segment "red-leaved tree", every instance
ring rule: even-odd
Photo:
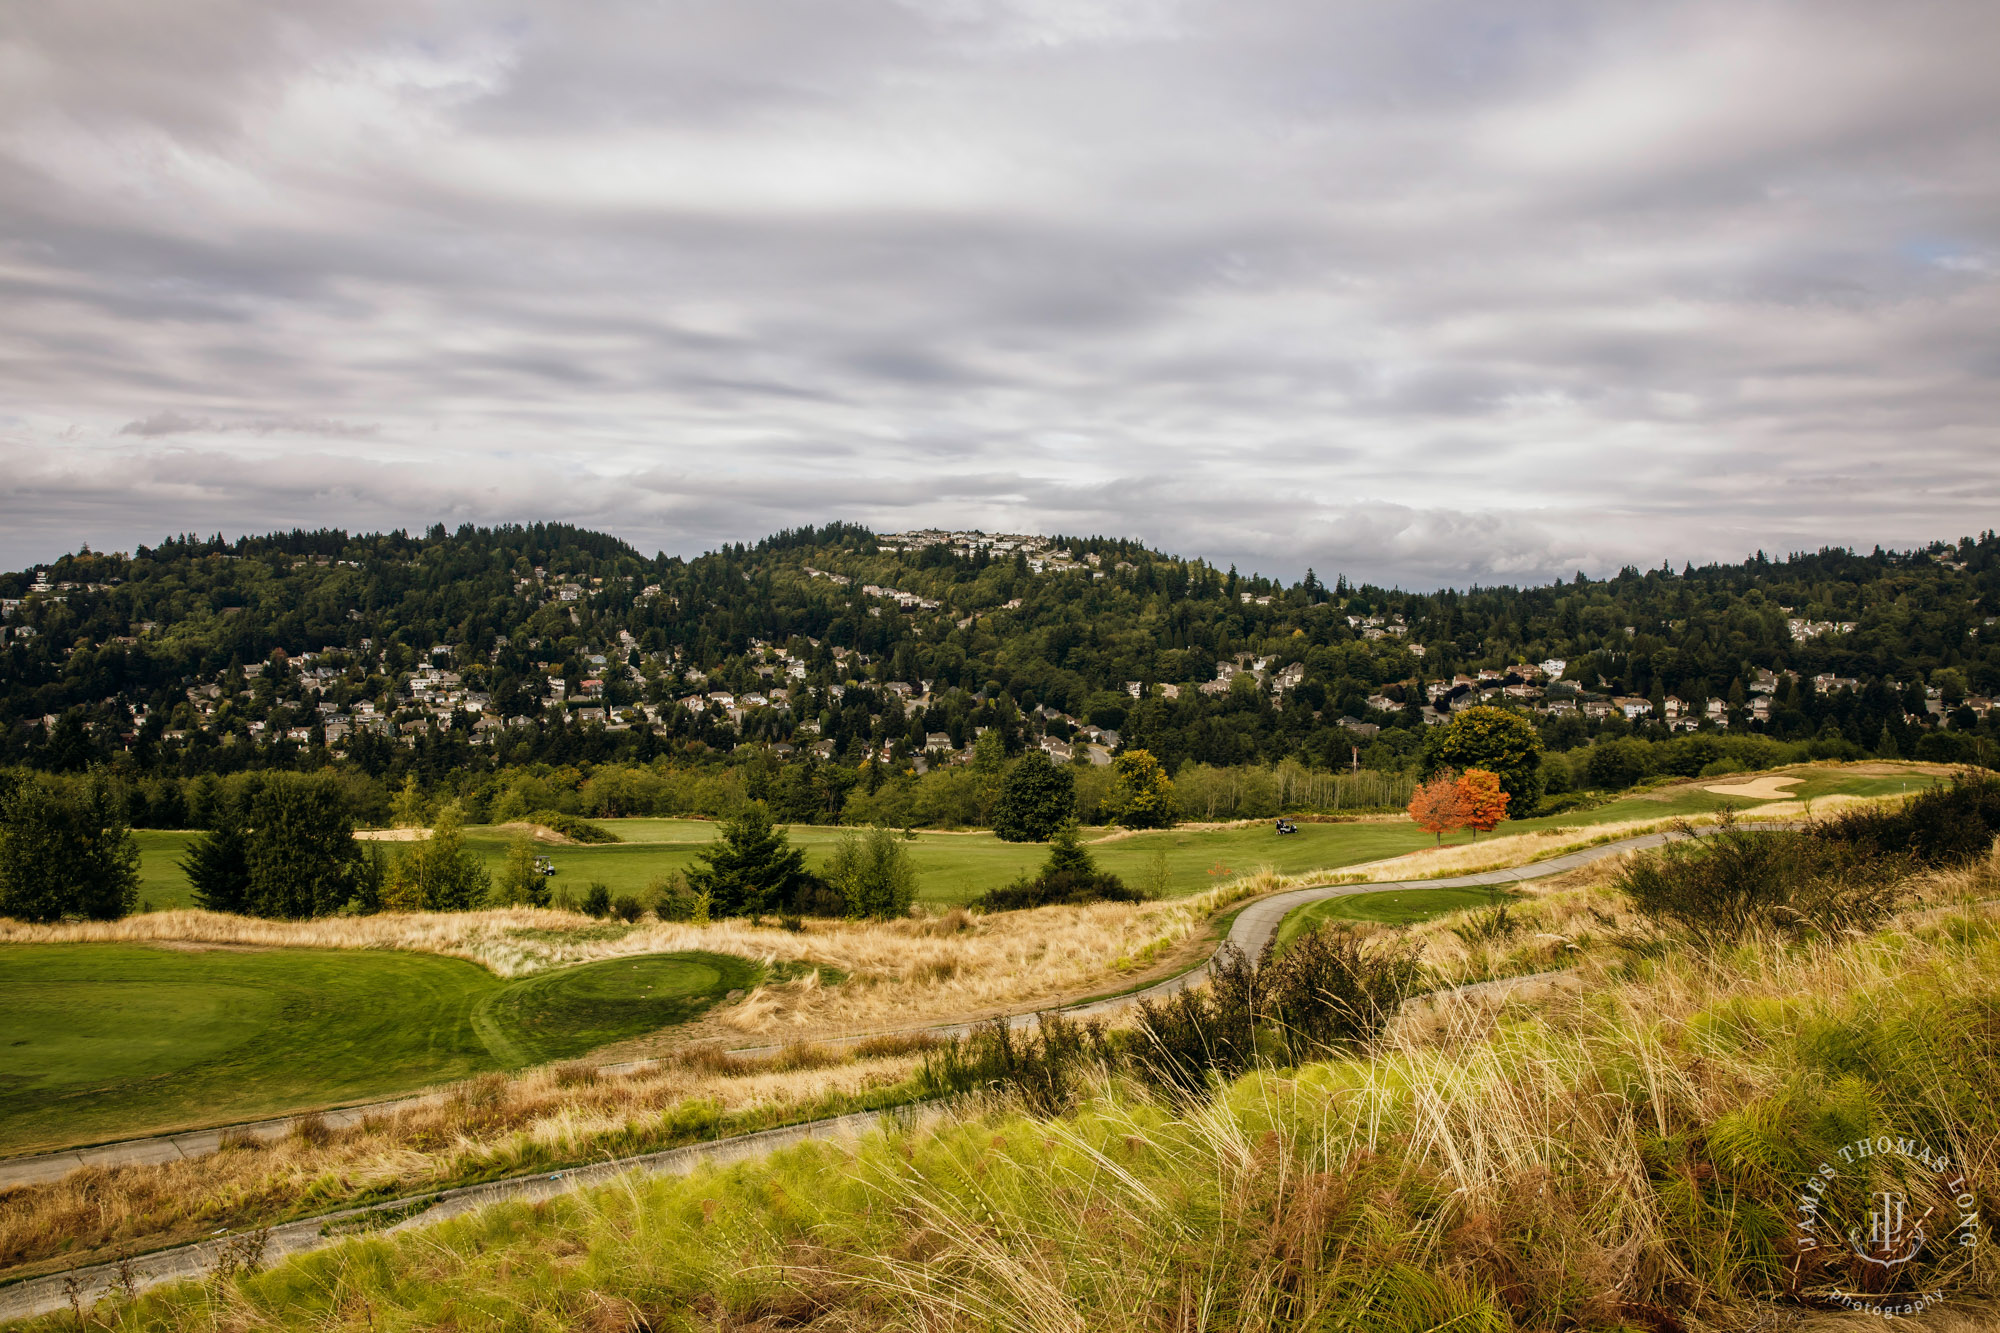
[[[1456,785],[1464,824],[1474,830],[1474,839],[1481,832],[1489,832],[1503,820],[1510,796],[1502,787],[1499,777],[1494,773],[1480,768],[1468,768],[1457,780]]]
[[[1421,829],[1435,833],[1440,846],[1444,833],[1466,826],[1466,812],[1456,773],[1449,768],[1438,771],[1432,778],[1416,786],[1406,811]]]

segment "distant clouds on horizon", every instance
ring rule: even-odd
[[[1992,528],[2000,504],[2000,8],[1988,3],[1348,3],[1343,0],[680,0],[597,7],[370,0],[336,6],[238,0],[175,9],[84,0],[9,10],[0,37],[0,568],[197,532],[567,520],[682,555],[809,522],[1107,534],[1288,578],[1316,571],[1411,587],[1528,581],[1836,545],[1908,547]]]

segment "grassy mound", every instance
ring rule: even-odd
[[[603,826],[578,816],[551,810],[540,810],[521,817],[520,822],[541,826],[581,844],[607,844],[621,842],[619,836]]]

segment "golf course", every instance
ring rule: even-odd
[[[389,948],[268,947],[175,940],[145,942],[19,943],[0,949],[0,1155],[248,1119],[277,1112],[378,1099],[479,1074],[562,1060],[695,1018],[709,1006],[768,978],[750,957],[708,952],[647,953],[537,971],[509,981],[465,959]],[[1173,899],[1267,868],[1295,876],[1385,861],[1431,848],[1436,840],[1403,817],[1385,816],[1299,825],[1298,833],[1279,837],[1268,822],[1139,832],[1088,830],[1085,841],[1100,868]],[[1803,765],[1772,774],[1670,782],[1552,817],[1503,823],[1498,835],[1642,822],[1841,795],[1888,797],[1937,781],[1937,773],[1912,765]],[[602,820],[621,841],[598,845],[543,844],[561,890],[601,881],[617,894],[636,894],[686,866],[720,833],[718,823],[681,819]],[[1044,845],[1000,842],[990,832],[916,831],[908,843],[924,908],[956,906],[1041,864]],[[1504,900],[1497,890],[1389,888],[1326,900],[1293,915],[1280,940],[1335,918],[1401,925]],[[179,864],[193,833],[140,832],[143,901],[154,911],[193,904]],[[471,827],[467,843],[496,869],[519,829]],[[789,834],[821,866],[845,830],[794,825]],[[579,930],[631,929],[577,919]]]
[[[1287,874],[1339,869],[1423,850],[1437,841],[1399,814],[1322,823],[1300,822],[1297,834],[1278,836],[1269,821],[1219,827],[1193,826],[1146,832],[1086,828],[1083,838],[1100,867],[1164,897],[1182,897],[1263,867]],[[686,869],[722,829],[718,822],[691,819],[631,818],[594,821],[620,838],[615,844],[538,846],[555,866],[557,890],[601,882],[615,894],[642,895],[654,882]],[[908,847],[918,878],[918,902],[937,907],[960,906],[1040,865],[1047,852],[1041,844],[1002,842],[991,831],[915,831]],[[1497,832],[1505,834],[1710,814],[1726,807],[1749,809],[1777,798],[1716,794],[1709,787],[1741,783],[1747,774],[1684,780],[1634,792],[1561,815],[1507,821]],[[1803,765],[1768,776],[1795,778],[1783,795],[1808,801],[1836,795],[1873,797],[1906,794],[1938,779],[1911,766],[1873,765]],[[150,830],[135,833],[141,854],[141,901],[156,910],[195,905],[179,861],[197,833]],[[822,868],[846,829],[794,824],[788,834],[806,853],[809,867]],[[471,826],[464,831],[468,845],[498,872],[517,829]],[[1469,834],[1448,836],[1445,846],[1467,843]]]
[[[411,952],[66,944],[6,946],[0,977],[0,1153],[15,1153],[378,1098],[472,1075],[556,1060],[689,1019],[736,988],[754,984],[761,969],[741,958],[711,954],[645,955],[576,966],[507,982],[469,961]]]

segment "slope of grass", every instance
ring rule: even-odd
[[[301,1108],[382,1097],[473,1074],[569,1056],[691,1017],[730,989],[753,984],[758,969],[743,959],[707,954],[618,959],[509,982],[470,962],[427,954],[357,950],[147,947],[135,943],[0,946],[0,1152],[18,1152],[240,1120]]]
[[[1919,928],[1814,948],[1746,947],[1715,958],[1669,954],[1490,1025],[1466,1010],[1441,1033],[1398,1028],[1367,1056],[1251,1075],[1193,1108],[1159,1106],[1120,1084],[1102,1085],[1075,1113],[1044,1121],[995,1110],[848,1144],[813,1144],[688,1178],[641,1178],[543,1203],[505,1205],[413,1233],[352,1242],[249,1277],[161,1291],[123,1312],[122,1328],[900,1327],[935,1329],[1663,1328],[1769,1325],[1772,1305],[1823,1304],[1834,1291],[1946,1290],[1957,1303],[2000,1296],[1992,1245],[1940,1245],[1904,1274],[1874,1275],[1838,1243],[1803,1252],[1794,1242],[1799,1184],[1824,1161],[1841,1165],[1817,1206],[1829,1237],[1864,1222],[1875,1189],[1940,1187],[1898,1156],[1843,1162],[1841,1145],[1889,1134],[1934,1147],[1976,1183],[2000,1170],[2000,1055],[1989,1017],[2000,1000],[2000,930],[1984,915],[1955,915]],[[1957,1220],[1947,1199],[1936,1234]]]

